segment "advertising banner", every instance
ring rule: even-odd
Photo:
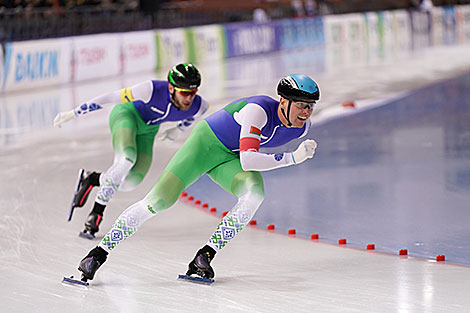
[[[72,71],[72,81],[81,81],[90,79],[116,75],[120,74],[122,66],[121,61],[121,49],[120,45],[119,34],[101,34],[97,35],[72,37],[73,56]]]
[[[3,88],[4,70],[4,61],[5,63],[4,56],[3,52],[4,50],[2,44],[0,44],[0,91],[1,93]]]
[[[447,45],[452,45],[456,43],[457,43],[457,39],[456,18],[456,12],[454,7],[444,7],[443,10],[443,43]]]
[[[346,28],[347,26],[345,20],[343,19],[343,15],[328,15],[323,18],[325,35],[324,36],[326,45],[340,45],[345,42],[346,38]]]
[[[189,61],[187,38],[186,32],[184,28],[176,28],[174,29],[170,29],[160,30],[156,31],[157,49],[157,68],[169,68],[175,64]]]
[[[366,21],[363,14],[347,14],[341,16],[344,18],[345,28],[345,33],[344,38],[347,43],[352,44],[367,44],[367,36]]]
[[[382,22],[379,19],[379,14],[376,12],[367,12],[365,13],[364,14],[366,23],[366,27],[367,41],[370,48],[373,49],[379,47],[382,40],[381,25],[378,24]]]
[[[412,44],[412,48],[415,49],[422,47],[428,47],[432,43],[431,32],[431,14],[426,12],[410,11],[411,21]]]
[[[156,68],[157,62],[156,64],[157,58],[156,39],[154,31],[140,31],[136,32],[129,32],[121,34],[122,73],[132,73],[152,70]]]
[[[224,27],[226,32],[227,48],[227,56],[228,58],[247,55],[270,52],[275,51],[280,49],[280,36],[276,33],[279,31],[274,23],[255,24],[247,23],[234,23],[232,24],[225,24]]]
[[[464,5],[460,6],[456,6],[457,37],[458,43],[461,44],[466,43],[470,43],[470,5],[462,6]]]
[[[4,68],[2,82],[2,91],[20,90],[53,85],[69,81],[70,77],[69,72],[71,60],[70,45],[70,39],[54,39],[50,40],[41,40],[5,43]]]
[[[411,47],[411,22],[409,14],[406,10],[396,10],[392,11],[388,11],[384,16],[390,17],[387,22],[388,26],[386,26],[386,32],[388,31],[392,34],[393,40],[393,45],[400,51],[408,51]]]
[[[202,63],[212,61],[218,61],[224,59],[226,54],[225,49],[225,36],[223,28],[221,25],[209,25],[205,26],[194,27],[187,29],[188,34],[189,56],[189,61],[196,63]]]
[[[431,28],[432,44],[435,45],[440,45],[444,43],[444,12],[442,7],[433,7],[431,13]]]
[[[281,36],[280,43],[280,49],[292,49],[308,47],[321,46],[325,44],[323,25],[323,18],[307,18],[305,19],[290,19],[282,20],[276,23],[279,29],[279,32]]]

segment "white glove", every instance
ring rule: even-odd
[[[171,141],[175,141],[183,132],[183,131],[180,127],[176,126],[163,131],[162,134],[157,138],[160,140],[165,140],[167,139]]]
[[[72,119],[77,117],[73,109],[69,111],[63,112],[59,112],[56,116],[53,123],[54,127],[59,128],[60,128],[62,124]]]
[[[303,162],[308,159],[312,158],[314,156],[317,145],[316,141],[308,139],[308,140],[303,141],[293,153],[292,151],[292,156],[294,163],[295,164],[299,164]]]

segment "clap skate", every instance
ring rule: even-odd
[[[95,238],[95,233],[99,231],[99,226],[102,221],[103,215],[101,214],[96,213],[92,211],[89,215],[85,223],[85,229],[81,232],[79,234],[80,237],[83,237],[91,240]]]
[[[102,264],[106,261],[107,257],[107,252],[100,247],[96,247],[90,251],[86,257],[82,259],[79,265],[78,270],[82,272],[80,280],[75,280],[73,276],[69,277],[64,277],[61,283],[78,286],[88,287],[89,285],[88,280],[93,280],[94,276],[96,272]]]
[[[195,257],[188,266],[188,270],[185,275],[179,275],[178,278],[180,280],[185,280],[198,283],[207,284],[211,284],[215,281],[213,278],[215,274],[213,269],[210,264],[212,258],[209,252],[205,251],[204,252],[204,248],[198,251]],[[196,275],[198,276],[191,276]]]
[[[91,191],[94,186],[91,183],[90,174],[93,172],[85,172],[85,169],[80,169],[72,202],[69,215],[68,221],[71,221],[74,210],[77,207],[83,207],[85,204]]]

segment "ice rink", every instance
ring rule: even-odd
[[[87,206],[76,211],[72,221],[67,223],[68,211],[78,169],[105,170],[111,165],[113,158],[110,136],[107,125],[108,109],[92,113],[69,123],[60,129],[52,129],[52,121],[57,112],[71,109],[86,100],[107,91],[123,88],[146,79],[165,79],[167,69],[156,73],[151,72],[48,89],[6,94],[0,98],[0,158],[1,170],[0,189],[2,193],[0,200],[0,273],[3,283],[0,289],[1,312],[318,312],[470,312],[470,266],[456,264],[343,247],[323,241],[312,241],[248,227],[226,248],[218,254],[213,264],[216,273],[215,284],[206,286],[177,281],[177,275],[184,273],[195,252],[205,243],[219,222],[220,217],[211,215],[182,199],[173,207],[147,222],[135,236],[121,245],[109,257],[87,290],[60,284],[63,276],[78,275],[77,266],[80,260],[98,241],[125,208],[140,199],[148,192],[167,162],[185,138],[174,142],[156,142],[152,167],[142,185],[133,192],[116,194],[107,209],[96,240],[90,241],[77,237],[93,201],[89,200]],[[236,98],[263,93],[275,97],[275,88],[279,78],[290,73],[306,73],[317,81],[321,90],[321,101],[313,118],[314,122],[328,124],[330,118],[348,112],[340,105],[346,101],[353,101],[366,112],[368,106],[431,84],[470,73],[470,46],[449,46],[398,52],[387,55],[363,55],[341,50],[310,49],[228,60],[224,63],[198,65],[204,79],[200,94],[209,101],[211,113]],[[468,193],[462,193],[463,200],[470,204]],[[293,201],[286,193],[286,203]],[[348,154],[347,146],[340,153]]]

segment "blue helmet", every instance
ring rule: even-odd
[[[314,102],[319,100],[320,94],[319,88],[316,82],[309,77],[305,75],[299,74],[291,74],[284,77],[279,81],[277,88],[278,95],[288,100],[310,102]]]

